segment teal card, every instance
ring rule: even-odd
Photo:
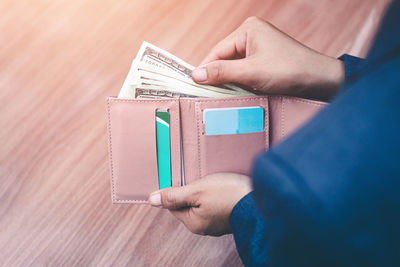
[[[170,114],[166,111],[156,111],[156,132],[157,154],[158,175],[159,183],[159,189],[168,188],[166,187],[171,187],[171,160],[170,137]]]
[[[257,106],[251,107],[241,107],[223,108],[219,108],[205,109],[203,113],[203,121],[205,125],[205,135],[218,135],[239,134],[260,132],[264,131],[264,108]]]

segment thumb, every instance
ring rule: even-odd
[[[194,195],[194,191],[190,185],[179,187],[173,187],[161,190],[151,193],[148,200],[150,204],[157,207],[161,207],[169,209],[177,209],[190,206],[195,202]]]
[[[201,66],[192,71],[192,78],[196,83],[203,84],[213,85],[225,83],[229,83],[233,82],[248,85],[250,81],[248,75],[247,59],[239,59],[237,60],[217,60]]]

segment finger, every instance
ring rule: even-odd
[[[206,84],[213,85],[232,82],[250,86],[251,84],[250,76],[248,72],[248,59],[239,59],[237,60],[217,60],[202,66],[196,69],[192,73],[192,77],[195,82],[201,84]]]
[[[152,193],[149,198],[149,202],[151,205],[165,208],[170,209],[176,209],[191,206],[195,202],[196,198],[196,192],[193,186],[188,185],[186,186],[169,188],[158,191]]]
[[[211,50],[209,54],[204,58],[200,65],[200,66],[216,60],[224,60],[244,58],[246,55],[246,50],[247,34],[239,28],[230,35],[221,41],[215,46]]]

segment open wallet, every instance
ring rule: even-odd
[[[269,149],[270,146],[278,143],[314,116],[327,103],[293,97],[281,96],[242,96],[229,98],[180,98],[158,99],[122,99],[110,96],[107,100],[108,128],[112,197],[112,203],[146,203],[150,193],[160,189],[158,156],[157,158],[158,138],[156,120],[157,111],[168,112],[169,126],[168,158],[169,162],[170,179],[169,183],[173,187],[189,184],[209,174],[220,172],[230,172],[250,175],[252,163],[256,156]]]

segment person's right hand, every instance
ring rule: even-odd
[[[192,72],[192,78],[196,83],[213,85],[225,83],[238,83],[252,88],[261,93],[290,95],[325,100],[332,98],[336,93],[344,79],[344,67],[342,61],[321,54],[303,45],[279,30],[269,23],[254,17],[250,17],[237,29],[214,47],[198,68]]]

